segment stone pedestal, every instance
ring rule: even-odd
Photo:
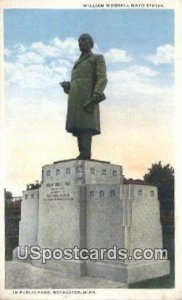
[[[20,227],[20,245],[37,245],[42,248],[57,249],[73,248],[76,246],[80,249],[85,248],[89,250],[95,248],[99,249],[103,248],[107,249],[111,249],[115,246],[117,249],[126,248],[131,257],[135,248],[147,249],[162,248],[162,235],[160,221],[158,196],[156,187],[141,185],[127,185],[123,184],[123,175],[121,166],[111,164],[107,162],[95,161],[70,160],[57,162],[53,164],[44,166],[42,170],[42,185],[38,192],[39,198],[36,205],[30,205],[29,210],[30,215],[35,215],[35,224],[28,215],[26,208],[28,198],[26,190],[24,193],[22,216]],[[105,255],[103,260],[57,260],[53,259],[49,260],[44,265],[39,261],[34,259],[33,263],[43,267],[61,271],[78,276],[93,276],[121,282],[128,283],[161,276],[165,275],[169,273],[169,261],[165,260],[141,260],[139,261],[127,259],[123,260],[109,260]],[[26,235],[27,225],[28,221],[30,234]],[[29,201],[32,202],[31,195]]]

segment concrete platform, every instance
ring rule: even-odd
[[[5,285],[6,289],[56,289],[73,288],[77,289],[82,288],[127,288],[127,285],[117,282],[113,282],[108,280],[104,280],[99,278],[95,278],[86,276],[82,277],[69,276],[63,273],[53,271],[33,266],[28,263],[19,262],[15,261],[6,262]]]

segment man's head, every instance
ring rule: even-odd
[[[83,53],[87,53],[90,52],[90,51],[93,47],[94,43],[93,38],[88,34],[82,34],[79,38],[78,40],[79,44],[80,51]]]

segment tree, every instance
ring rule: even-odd
[[[144,181],[148,184],[154,185],[158,187],[158,196],[160,203],[162,213],[163,212],[168,215],[173,209],[174,211],[174,169],[169,164],[162,166],[162,164],[160,160],[159,163],[156,163],[152,164],[152,167],[148,169],[150,171],[144,175]]]
[[[11,200],[13,196],[11,195],[13,194],[5,189],[4,190],[4,197],[6,201]]]

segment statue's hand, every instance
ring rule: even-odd
[[[89,113],[93,113],[94,108],[95,104],[99,103],[98,102],[98,98],[99,100],[100,95],[96,94],[94,94],[90,101],[87,102],[84,106],[85,111]]]
[[[95,104],[92,100],[88,102],[84,105],[84,109],[87,113],[91,113],[92,115],[94,108]]]
[[[63,89],[66,94],[68,94],[70,90],[70,82],[68,81],[64,81],[59,83]]]

